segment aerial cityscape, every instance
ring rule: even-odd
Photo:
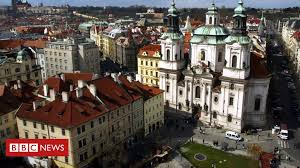
[[[193,0],[167,0],[147,1],[141,0],[91,1],[5,0],[0,3],[0,167],[7,168],[300,168],[300,0],[266,0],[262,1],[250,0],[199,1]]]

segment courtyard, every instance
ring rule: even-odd
[[[203,145],[195,143],[189,142],[181,147],[180,150],[181,154],[188,160],[196,167],[212,167],[213,164],[217,168],[221,167],[224,168],[242,167],[245,168],[258,168],[259,164],[258,160],[254,160],[250,158],[243,156],[236,155],[219,150]],[[205,157],[199,157],[202,159],[198,160],[196,157],[200,155]]]

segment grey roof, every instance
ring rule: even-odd
[[[218,25],[205,25],[203,26],[202,26],[196,29],[194,32],[195,35],[199,35],[212,36],[225,36],[229,35],[229,33],[228,29],[222,26]]]

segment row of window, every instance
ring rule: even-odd
[[[150,60],[149,66],[153,67],[154,63],[151,61]],[[144,61],[142,59],[140,63],[142,65],[144,65]],[[148,61],[145,61],[145,66],[148,66]],[[156,67],[158,67],[158,63],[156,61],[155,66]]]
[[[40,127],[43,131],[44,130],[46,129],[45,124],[41,123],[42,124],[35,123],[37,122],[32,122],[33,126],[33,128],[38,129],[38,125],[40,125]],[[55,130],[54,126],[50,126],[50,131],[53,133],[55,133]],[[23,126],[27,127],[25,126],[27,126],[27,121],[25,120],[23,120]],[[61,131],[61,132],[64,137],[65,133],[65,129],[62,128]],[[48,124],[47,126],[48,131],[49,129]]]
[[[3,137],[7,136],[11,135],[11,131],[9,127],[4,130],[0,130],[0,138],[5,138]]]
[[[80,134],[85,132],[86,130],[86,129],[85,125],[81,125],[83,126],[77,128],[77,134],[80,135]],[[103,117],[98,118],[98,123],[101,124],[105,122],[105,116],[101,116]],[[95,124],[93,120],[91,121],[90,122],[90,128],[94,128]]]
[[[63,60],[66,65],[68,62],[68,60],[64,59],[66,60],[60,59],[59,60],[56,58],[54,58],[54,62],[58,62],[58,60],[60,64],[61,62],[61,65]],[[49,59],[52,63],[53,62],[53,58],[51,58]],[[46,56],[46,61],[48,61],[48,56],[47,58]]]

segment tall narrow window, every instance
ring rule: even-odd
[[[218,62],[222,62],[222,52],[219,52],[218,55]]]
[[[229,105],[233,105],[233,101],[234,101],[233,97],[230,97],[229,100]]]
[[[170,60],[170,51],[171,50],[167,49],[167,60]]]
[[[237,67],[237,56],[235,54],[232,58],[232,67],[235,68]]]
[[[214,24],[217,24],[217,18],[214,18]]]
[[[167,94],[169,91],[169,86],[167,84],[166,89]]]
[[[228,123],[229,122],[232,122],[232,115],[230,113],[227,118]]]
[[[196,98],[200,98],[200,86],[196,86],[195,91],[195,96]]]
[[[255,111],[259,111],[260,109],[261,100],[260,96],[259,96],[255,98]]]
[[[212,17],[209,17],[209,24],[212,24]]]
[[[201,60],[204,61],[205,59],[205,51],[201,51]]]

